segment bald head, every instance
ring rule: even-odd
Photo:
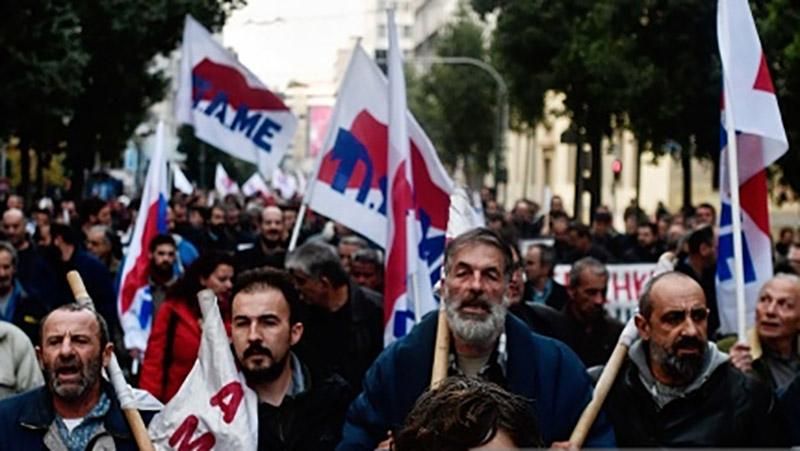
[[[269,206],[264,208],[261,215],[261,226],[262,241],[270,247],[279,245],[282,242],[284,229],[283,216],[282,211],[277,206]]]
[[[654,302],[661,302],[670,299],[677,299],[683,297],[700,295],[705,303],[705,296],[701,286],[693,279],[685,274],[673,271],[664,273],[654,277],[646,284],[644,289],[640,296],[639,305],[639,313],[646,318],[649,318],[655,307]]]
[[[5,211],[3,215],[2,228],[7,240],[9,241],[18,249],[25,245],[26,241],[25,221],[25,217],[23,212],[16,208],[12,208]]]

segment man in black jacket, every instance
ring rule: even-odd
[[[319,240],[312,240],[295,249],[287,258],[286,265],[304,301],[308,306],[306,320],[306,333],[297,348],[297,354],[312,370],[323,374],[338,373],[353,387],[360,387],[364,374],[383,348],[383,319],[382,296],[374,291],[356,285],[345,272],[335,248]]]
[[[607,300],[606,296],[609,274],[604,264],[591,257],[585,257],[574,263],[570,271],[567,289],[570,298],[562,310],[564,322],[560,335],[553,336],[563,341],[575,351],[587,367],[605,364],[613,351],[623,327],[619,321],[609,315],[606,309]]]
[[[618,447],[762,447],[782,445],[785,439],[776,414],[774,395],[766,386],[744,375],[730,364],[727,355],[719,351],[714,343],[707,341],[707,323],[709,314],[702,288],[691,277],[675,272],[668,272],[653,278],[642,293],[635,321],[641,340],[634,342],[605,404],[615,430]]]
[[[542,244],[532,244],[527,250],[524,263],[527,280],[524,287],[523,302],[528,303],[535,303],[547,305],[559,311],[568,300],[568,295],[564,286],[556,282],[553,278],[556,254],[552,247]]]
[[[260,234],[258,239],[248,248],[237,253],[236,258],[238,264],[237,273],[254,268],[266,266],[282,269],[286,255],[286,244],[283,238],[284,234],[284,225],[282,213],[278,206],[268,206],[263,209],[260,218]]]
[[[250,270],[240,276],[233,290],[231,338],[233,350],[248,384],[258,394],[258,450],[332,450],[339,441],[351,390],[345,381],[337,375],[322,377],[313,374],[292,350],[304,334],[305,327],[301,316],[299,295],[287,273],[270,268]]]

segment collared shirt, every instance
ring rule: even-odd
[[[491,354],[488,360],[478,372],[477,377],[497,384],[503,387],[506,387],[507,361],[506,336],[504,331],[497,341],[497,345]],[[448,376],[466,376],[465,372],[459,367],[458,359],[452,346],[448,358]]]
[[[104,419],[110,408],[110,401],[106,394],[101,392],[100,400],[84,418],[82,422],[70,432],[63,420],[60,416],[56,415],[55,422],[59,435],[65,446],[71,451],[81,451],[86,449],[89,443],[103,423]]]
[[[553,282],[551,278],[548,278],[542,291],[537,291],[534,287],[533,292],[533,300],[526,300],[525,302],[530,305],[537,304],[545,304],[552,291],[552,286]]]

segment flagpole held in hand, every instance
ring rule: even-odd
[[[431,377],[430,388],[435,388],[447,376],[450,341],[450,333],[446,313],[446,309],[444,299],[440,300],[440,307],[438,313],[436,339],[434,351],[434,357]]]
[[[638,336],[638,331],[635,325],[634,316],[630,318],[625,327],[612,354],[604,367],[593,392],[592,399],[584,410],[570,437],[569,442],[571,446],[577,449],[581,448],[593,424],[596,419],[624,361],[629,348]]]
[[[110,361],[107,368],[109,379],[116,393],[124,414],[129,424],[139,450],[146,451],[155,451],[141,416],[135,405],[132,390],[125,380],[115,354],[112,353]],[[77,303],[84,305],[93,305],[93,301],[89,295],[79,273],[74,270],[67,273],[67,280]]]

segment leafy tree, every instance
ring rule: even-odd
[[[600,202],[601,171],[598,170],[602,138],[610,133],[613,118],[622,116],[625,99],[636,95],[631,93],[620,94],[618,87],[628,87],[635,89],[637,85],[628,85],[628,78],[637,75],[627,60],[633,42],[623,36],[617,36],[608,25],[617,19],[618,8],[613,0],[566,0],[555,2],[540,0],[514,1],[492,0],[473,0],[473,6],[481,15],[495,10],[499,12],[492,42],[493,57],[509,80],[512,104],[520,121],[530,126],[542,119],[544,112],[544,99],[547,91],[554,90],[564,92],[566,112],[576,125],[578,148],[584,143],[591,145],[593,169],[589,187],[592,194],[592,211]],[[576,204],[576,216],[580,214],[579,204]]]
[[[4,62],[0,71],[0,82],[6,95],[1,101],[0,131],[4,136],[13,133],[20,138],[22,148],[36,147],[37,152],[52,152],[62,141],[66,143],[67,163],[72,172],[74,187],[80,193],[84,172],[93,167],[97,155],[102,161],[116,162],[136,126],[145,118],[147,109],[165,96],[167,77],[153,66],[154,56],[167,54],[176,48],[182,32],[184,16],[188,13],[210,28],[219,29],[232,9],[243,4],[245,0],[155,0],[144,2],[125,0],[10,0],[0,6],[0,57]],[[23,161],[23,178],[27,174]]]
[[[661,154],[667,142],[678,142],[685,164],[692,155],[718,160],[721,78],[716,33],[716,2],[687,0],[566,0],[558,2],[533,1],[471,0],[475,9],[481,13],[497,10],[499,14],[493,40],[493,54],[511,82],[515,110],[522,120],[532,124],[541,119],[543,94],[550,89],[565,92],[567,112],[592,145],[594,162],[599,162],[599,137],[607,133],[609,125],[629,127],[645,148]],[[800,8],[789,0],[761,0],[751,2],[776,87],[792,149],[800,149],[800,121],[796,119],[800,98]],[[784,168],[782,180],[797,191],[800,187],[800,174],[794,169],[800,161],[797,151],[791,150],[779,163]],[[599,171],[593,170],[592,192],[599,187]],[[683,176],[687,186],[690,181],[687,173]]]
[[[778,182],[788,186],[796,193],[800,193],[800,173],[797,169],[800,165],[800,6],[795,2],[787,0],[771,0],[751,3],[764,50],[767,56],[774,85],[777,91],[778,100],[789,143],[789,150],[778,162],[781,172]]]
[[[3,91],[0,101],[0,140],[5,142],[12,134],[20,138],[17,147],[26,150],[20,153],[20,170],[22,186],[29,186],[31,165],[28,149],[35,148],[42,154],[56,147],[58,142],[63,139],[65,131],[65,121],[71,114],[74,102],[84,92],[84,87],[80,81],[82,73],[88,62],[89,56],[80,44],[80,19],[74,4],[67,0],[11,0],[0,3],[0,62],[0,85]]]
[[[487,171],[495,144],[497,126],[496,119],[496,84],[490,75],[478,68],[466,65],[440,64],[433,62],[428,72],[417,78],[413,73],[409,77],[409,101],[410,107],[436,145],[444,164],[453,169],[462,161],[469,184],[474,187],[479,187],[483,176]],[[471,18],[466,8],[461,6],[454,22],[448,25],[435,43],[436,55],[443,57],[468,57],[483,61],[487,61],[487,53],[482,41],[483,27]]]

